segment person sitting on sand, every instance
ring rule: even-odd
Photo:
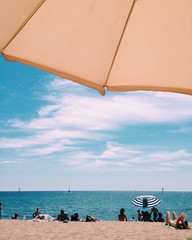
[[[125,214],[125,209],[123,208],[120,209],[120,214],[118,214],[118,220],[121,221],[128,221],[127,216]]]
[[[138,221],[143,221],[143,212],[139,210],[137,210],[138,216]]]
[[[80,221],[78,213],[73,213],[75,214],[71,215],[71,221]]]
[[[12,219],[16,219],[15,220],[19,219],[19,217],[18,213],[16,213],[12,215]]]
[[[60,221],[69,221],[68,213],[67,215],[64,211],[65,210],[61,210],[59,215],[57,216],[57,220]]]
[[[147,211],[146,210],[143,214],[143,221],[146,222],[153,222],[151,218],[151,216],[149,212]]]
[[[1,216],[2,204],[0,201],[0,220],[2,216]]]
[[[162,215],[162,213],[158,213],[158,216],[156,220],[158,222],[165,222],[165,220]]]
[[[34,218],[40,214],[42,213],[39,211],[39,208],[36,208],[35,212],[33,214],[33,218]]]
[[[173,218],[172,220],[171,215],[169,211],[168,211],[166,215],[166,225],[168,225],[176,228],[177,229],[189,229],[187,220],[186,219],[187,215],[184,213],[180,213],[178,217],[177,216],[175,212],[173,212]]]

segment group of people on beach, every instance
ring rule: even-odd
[[[70,219],[68,215],[63,209],[62,209],[59,214],[55,218],[50,216],[51,215],[41,213],[39,209],[40,208],[36,208],[36,209],[32,215],[32,217],[31,221],[58,221],[66,223],[69,221],[78,221],[93,222],[100,221],[100,219],[96,217],[88,215],[87,214],[85,220],[79,218],[79,214],[77,212],[71,215]],[[19,215],[18,213],[14,213],[11,218],[11,219],[15,219],[15,220],[19,219]]]
[[[62,209],[56,218],[54,218],[47,214],[42,214],[39,209],[40,208],[36,208],[35,212],[33,213],[33,217],[32,221],[49,221],[53,220],[54,221],[58,221],[66,223],[68,223],[68,221],[83,221],[83,219],[80,219],[78,213],[75,213],[71,215],[71,218],[69,218],[68,214]],[[94,222],[99,221],[99,219],[95,217],[87,215],[85,221],[86,222]]]
[[[137,210],[138,216],[138,221],[151,222],[165,222],[165,226],[166,225],[173,227],[177,229],[189,229],[188,223],[187,219],[186,221],[187,216],[185,213],[181,213],[177,216],[175,212],[173,212],[173,218],[171,218],[171,215],[169,211],[166,213],[166,221],[163,217],[162,213],[160,213],[156,207],[152,207],[150,213],[147,211],[143,211]],[[118,215],[118,220],[121,221],[128,221],[128,219],[125,213],[125,209],[121,207],[120,212]],[[135,220],[133,216],[130,221],[134,221]]]
[[[157,207],[153,207],[149,213],[149,211],[145,211],[137,210],[137,221],[150,222],[165,222],[165,225],[169,226],[174,227],[177,229],[189,229],[188,223],[187,219],[186,221],[187,216],[185,213],[181,213],[177,216],[175,212],[173,212],[173,217],[171,217],[171,215],[169,211],[168,211],[166,215],[166,219],[164,219],[162,213],[158,211]],[[94,222],[99,221],[101,220],[96,217],[91,216],[87,215],[85,219],[85,220],[79,218],[79,217],[78,213],[76,213],[72,214],[70,218],[69,217],[67,213],[62,209],[58,215],[54,218],[47,214],[42,214],[39,209],[37,207],[32,216],[32,221],[58,221],[66,223],[69,221],[77,221]],[[118,216],[118,220],[121,221],[128,221],[128,218],[125,213],[125,209],[121,208],[119,213]],[[19,214],[17,213],[12,214],[12,219],[19,219]],[[0,219],[1,217],[1,213],[2,205],[0,202]],[[130,221],[135,221],[135,217],[131,217]]]
[[[146,211],[137,210],[138,217],[137,219],[138,221],[151,222],[165,222],[164,217],[163,219],[162,213],[160,213],[156,207],[152,207],[150,212]],[[128,219],[126,215],[125,214],[125,210],[126,209],[122,208],[121,207],[120,212],[118,216],[118,220],[121,221],[128,221]],[[134,221],[135,220],[133,216],[131,219],[131,221]]]

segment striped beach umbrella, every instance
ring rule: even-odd
[[[148,195],[144,195],[146,196],[139,196],[135,198],[132,202],[132,204],[134,204],[136,206],[145,208],[149,208],[154,207],[160,204],[161,202],[161,200],[154,196]]]

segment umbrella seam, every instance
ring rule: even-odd
[[[47,0],[42,0],[33,10],[24,21],[12,36],[8,42],[4,47],[1,52],[3,53],[3,52],[6,48],[13,40],[24,27],[32,17],[45,2]]]
[[[107,84],[110,74],[112,70],[112,68],[114,64],[114,62],[118,52],[122,39],[125,32],[125,30],[127,26],[132,13],[136,2],[138,0],[133,0],[133,2],[130,10],[127,17],[123,30],[118,43],[117,47],[115,51],[114,56],[111,63],[108,74],[106,80],[104,84],[104,88],[107,88]]]

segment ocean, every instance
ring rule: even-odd
[[[2,219],[11,219],[12,215],[17,212],[19,215],[20,219],[32,219],[32,215],[36,208],[39,208],[40,212],[51,215],[52,217],[56,217],[62,208],[70,217],[73,213],[77,212],[80,218],[85,219],[86,215],[94,216],[102,220],[117,221],[118,214],[121,208],[124,208],[129,221],[133,216],[137,221],[137,209],[144,210],[133,205],[131,202],[135,197],[142,195],[153,195],[161,199],[162,203],[156,207],[163,214],[164,218],[168,209],[170,212],[175,211],[178,215],[181,211],[188,215],[187,221],[192,222],[192,192],[152,192],[130,191],[70,191],[72,192],[64,191],[21,191],[19,192],[0,192],[0,201],[2,204],[2,212],[1,210]]]

